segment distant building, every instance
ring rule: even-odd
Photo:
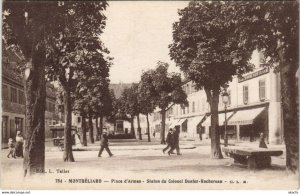
[[[110,84],[109,88],[113,90],[116,98],[119,98],[124,90],[131,87],[132,83],[119,83],[117,84]]]
[[[17,65],[22,62],[22,58],[16,53],[12,51],[3,49],[2,58],[2,97],[1,101],[2,107],[2,136],[1,142],[5,144],[8,140],[8,138],[15,138],[16,134],[16,131],[20,131],[24,132],[25,126],[25,98],[23,81],[23,77],[21,76],[21,72],[17,69]],[[48,83],[46,89],[46,96],[47,94],[46,103],[45,122],[46,134],[45,132],[46,137],[50,135],[48,128],[50,124],[58,123],[58,117],[55,110],[55,104],[56,98],[55,89],[52,85]]]

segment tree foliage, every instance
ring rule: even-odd
[[[8,0],[3,3],[3,24],[2,22],[3,35],[2,39],[5,44],[21,53],[24,56],[27,69],[25,78],[26,114],[25,142],[24,163],[24,176],[44,172],[45,164],[45,115],[43,114],[45,111],[45,100],[46,96],[45,81],[45,61],[46,57],[45,50],[45,45],[47,42],[47,38],[52,35],[46,32],[52,31],[53,21],[51,17],[56,15],[57,2],[48,1],[48,2],[11,1]]]
[[[226,2],[191,1],[188,6],[178,12],[180,17],[179,21],[174,23],[173,28],[173,42],[170,46],[170,56],[187,76],[191,80],[195,82],[196,88],[205,90],[207,95],[207,99],[211,107],[212,117],[212,132],[211,145],[212,151],[211,155],[215,158],[222,158],[220,147],[220,140],[218,126],[218,101],[220,92],[222,87],[226,87],[227,83],[232,80],[233,75],[240,75],[252,70],[253,67],[248,61],[254,49],[253,45],[251,48],[239,47],[240,41],[236,36],[234,32],[235,28],[235,24],[231,22],[227,22],[228,14],[225,8]]]
[[[88,2],[80,1],[50,1],[46,2],[32,1],[7,1],[4,6],[7,11],[5,13],[5,19],[8,25],[6,27],[6,34],[11,35],[6,41],[10,44],[17,44],[22,51],[28,62],[29,66],[35,75],[40,75],[44,78],[45,67],[42,65],[46,65],[47,78],[52,81],[55,80],[59,81],[64,91],[64,97],[66,120],[64,161],[74,161],[71,148],[71,117],[72,105],[76,88],[81,80],[92,75],[94,71],[99,72],[104,78],[108,76],[108,68],[106,55],[108,51],[103,45],[100,40],[100,36],[105,26],[106,18],[103,13],[107,6],[107,1],[92,1]],[[35,81],[43,85],[45,78],[40,81]],[[44,99],[44,96],[37,96],[38,100]],[[33,87],[29,90],[38,90]]]
[[[299,114],[297,111],[297,94],[296,73],[299,68],[299,1],[257,1],[255,2],[231,2],[226,4],[226,11],[228,14],[228,21],[235,24],[235,33],[240,42],[239,47],[249,49],[253,47],[259,48],[263,53],[266,58],[265,66],[271,67],[275,67],[275,71],[280,72],[282,105],[284,125],[284,136],[286,147],[286,162],[287,168],[293,172],[297,172],[299,168],[299,141],[298,137],[299,131]]]
[[[187,96],[181,87],[183,83],[179,74],[173,73],[168,73],[168,64],[163,62],[158,62],[156,69],[147,71],[142,75],[141,86],[144,87],[139,89],[145,95],[144,98],[149,100],[148,108],[146,109],[151,110],[155,105],[161,109],[161,113],[163,118],[162,120],[161,141],[162,144],[165,144],[165,139],[164,135],[165,131],[165,116],[166,112],[169,108],[175,104],[181,104],[186,105],[188,104],[187,100]]]

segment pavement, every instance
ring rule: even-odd
[[[23,161],[21,158],[13,159],[6,157],[7,150],[2,150],[1,155],[1,159],[2,177],[6,177],[1,183],[2,188],[31,188],[40,189],[51,188],[62,189],[66,188],[77,189],[129,189],[133,187],[137,188],[156,189],[232,189],[242,188],[246,189],[250,188],[255,189],[269,188],[273,189],[280,188],[287,188],[290,190],[298,186],[298,176],[290,175],[285,169],[285,154],[278,157],[272,157],[272,167],[267,169],[253,171],[242,165],[234,164],[232,160],[224,154],[224,159],[214,159],[210,158],[210,140],[197,141],[189,141],[181,140],[180,143],[182,156],[164,154],[161,150],[165,145],[160,145],[159,139],[151,142],[141,141],[114,140],[110,142],[110,148],[114,156],[110,158],[105,150],[101,158],[97,157],[99,146],[99,142],[92,144],[88,144],[85,151],[72,151],[76,162],[63,162],[63,152],[54,147],[52,141],[47,141],[46,148],[51,150],[46,151],[45,156],[45,169],[54,173],[48,173],[43,177],[36,180],[32,179],[28,182],[23,182]],[[172,181],[187,180],[221,180],[224,184],[173,184]],[[101,184],[68,184],[69,178],[76,179],[100,179],[105,182]],[[163,179],[167,180],[167,184],[155,183],[147,183],[148,180],[161,180]],[[124,184],[126,179],[143,181],[139,184]],[[55,182],[58,177],[67,183],[61,184]],[[114,180],[122,180],[123,184],[116,184]],[[257,143],[248,143],[248,146],[257,146]],[[56,172],[60,170],[66,171],[66,173]],[[280,147],[284,150],[284,144]]]

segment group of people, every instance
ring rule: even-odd
[[[168,153],[170,157],[171,154],[175,154],[174,151],[175,149],[177,155],[183,155],[180,153],[179,142],[179,132],[170,128],[166,138],[167,146],[167,147],[163,149],[163,153],[164,153],[169,149]],[[106,150],[110,157],[114,156],[113,155],[110,150],[108,146],[108,137],[107,132],[108,131],[104,130],[101,136],[100,143],[100,149],[98,155],[98,157],[101,157],[103,151]]]
[[[22,136],[21,131],[17,131],[17,134],[15,140],[16,138],[16,142],[14,144],[14,140],[11,138],[9,138],[8,143],[8,153],[7,157],[10,158],[10,156],[13,158],[19,157],[23,158],[24,157],[23,154],[23,148],[24,140]]]
[[[181,155],[179,145],[179,132],[178,130],[174,130],[170,128],[167,135],[166,140],[167,146],[162,150],[164,154],[168,149],[168,155],[175,154],[174,151],[175,149],[177,155]],[[23,147],[24,141],[22,136],[21,131],[17,131],[16,140],[16,144],[12,138],[9,138],[8,145],[9,151],[7,156],[9,159],[11,155],[12,158],[21,157],[23,158]],[[108,136],[107,131],[108,130],[104,129],[100,140],[100,149],[97,157],[101,157],[103,151],[106,150],[110,157],[114,156],[113,155],[110,150],[108,146]],[[260,135],[259,147],[262,148],[267,148],[267,146],[264,141],[264,135],[262,132]],[[76,139],[80,139],[79,135]]]
[[[171,128],[170,128],[168,133],[166,139],[167,146],[163,149],[163,153],[164,153],[169,149],[168,153],[169,157],[171,154],[176,154],[173,152],[176,148],[176,153],[177,155],[181,155],[179,145],[179,134],[178,130],[174,130]]]

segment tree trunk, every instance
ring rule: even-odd
[[[64,162],[73,162],[75,161],[73,156],[72,149],[72,141],[71,132],[72,122],[71,124],[72,118],[72,114],[71,99],[70,92],[68,87],[64,87],[64,98],[65,116],[65,120],[64,139],[64,151],[63,158]]]
[[[137,118],[138,130],[139,136],[139,140],[142,140],[142,134],[140,124],[140,118],[138,113]]]
[[[165,139],[165,124],[166,116],[166,112],[167,111],[163,110],[161,112],[162,118],[162,122],[161,133],[160,137],[161,135],[161,144],[166,144]]]
[[[149,119],[148,114],[146,115],[147,121],[147,130],[148,138],[148,142],[150,142],[151,141],[150,136],[150,130]]]
[[[220,135],[219,130],[218,115],[218,111],[219,95],[219,91],[218,89],[214,89],[212,92],[211,101],[210,99],[211,113],[211,158],[221,159],[223,158],[220,146]]]
[[[98,123],[99,125],[98,121],[98,117],[95,118],[96,123],[95,121],[96,125],[96,141],[99,141],[100,140],[99,135],[100,137],[100,133]]]
[[[83,146],[87,146],[87,143],[86,130],[87,132],[86,127],[86,117],[84,116],[82,116],[82,142]]]
[[[26,108],[26,124],[24,136],[25,142],[25,148],[23,165],[24,171],[24,176],[28,175],[32,175],[38,173],[43,173],[45,166],[45,102],[46,95],[45,82],[45,66],[44,62],[45,58],[45,54],[44,50],[40,50],[33,54],[33,58],[27,63],[30,68],[30,74],[25,82]]]
[[[100,125],[99,129],[100,127],[99,134],[99,136],[101,140],[101,136],[103,132],[103,116],[100,116]]]
[[[134,137],[132,138],[136,138],[134,127],[134,116],[131,116],[131,135]]]
[[[91,143],[94,144],[93,128],[92,117],[92,116],[89,116],[88,120],[89,124],[89,138]]]
[[[287,169],[295,173],[298,172],[299,166],[299,127],[299,123],[298,119],[299,115],[297,113],[297,107],[300,105],[297,105],[297,89],[295,73],[298,69],[289,64],[284,60],[281,55],[281,62],[283,67],[280,72],[281,80],[281,93],[282,103],[284,134],[284,138],[286,146],[286,163]]]

